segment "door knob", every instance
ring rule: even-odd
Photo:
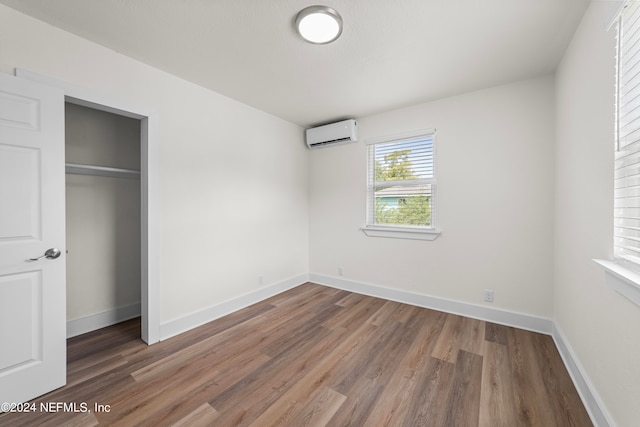
[[[32,261],[36,261],[42,258],[52,259],[56,259],[57,258],[61,255],[61,251],[59,249],[55,248],[49,248],[42,256],[35,258],[31,258],[28,260]]]

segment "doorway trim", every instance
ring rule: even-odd
[[[160,256],[161,252],[160,237],[161,224],[160,211],[160,176],[159,114],[153,109],[136,106],[115,98],[63,81],[20,68],[15,68],[15,76],[62,89],[65,95],[65,101],[71,103],[140,120],[141,128],[141,247],[141,337],[148,345],[160,341],[160,325],[159,314],[160,292]]]

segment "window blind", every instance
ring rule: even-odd
[[[614,184],[614,257],[640,265],[640,2],[630,0],[618,20],[617,37],[616,78],[616,142]]]
[[[368,140],[368,182],[367,225],[433,228],[435,183],[434,166],[434,131],[425,131],[423,133],[387,139]]]

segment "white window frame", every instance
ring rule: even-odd
[[[371,138],[364,140],[367,147],[367,187],[366,224],[362,227],[362,231],[368,236],[373,237],[379,237],[396,238],[418,240],[434,240],[440,235],[440,231],[436,227],[436,205],[435,201],[436,195],[436,129],[427,129],[382,137]],[[431,184],[431,224],[427,227],[395,225],[388,225],[374,224],[375,200],[374,190],[375,184],[375,174],[372,150],[374,145],[420,138],[431,138],[433,150],[433,178],[425,179],[420,179],[415,183],[422,184]]]
[[[640,154],[640,99],[639,95],[640,79],[640,21],[640,3],[636,1],[627,2],[627,8],[622,11],[617,21],[616,81],[615,154],[614,199],[614,258],[621,264],[640,272],[640,235],[640,220],[633,219],[640,216],[640,208],[632,208],[640,205]]]
[[[613,242],[614,262],[596,259],[594,261],[604,268],[607,285],[640,307],[640,218],[640,198],[640,1],[625,1],[620,3],[609,28],[615,24],[617,33],[616,54],[615,121],[614,213],[614,227]]]

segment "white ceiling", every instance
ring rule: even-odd
[[[54,0],[0,0],[4,4],[56,26],[195,83],[300,125],[310,126],[345,118],[355,118],[387,110],[550,73],[554,71],[590,0]],[[331,45],[313,45],[302,41],[294,31],[293,22],[298,11],[312,4],[330,5],[342,15],[344,26],[342,36]]]

